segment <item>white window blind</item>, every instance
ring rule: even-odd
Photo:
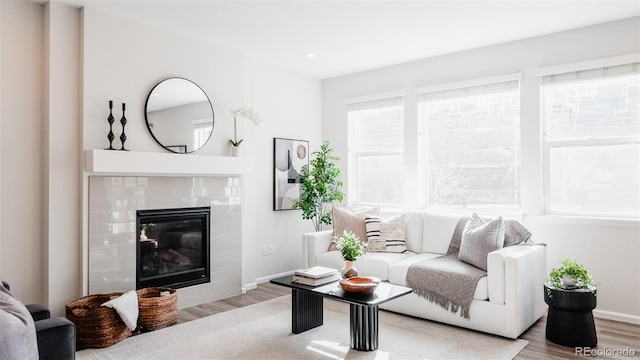
[[[604,67],[593,69],[589,69],[556,74],[546,75],[541,77],[541,85],[555,84],[595,79],[610,78],[640,73],[640,62],[635,62],[633,63]]]
[[[544,161],[545,213],[560,214],[615,218],[640,218],[640,61],[626,64],[541,76],[541,111],[544,133]]]
[[[448,89],[416,94],[417,102],[434,101],[483,95],[495,94],[512,91],[519,91],[519,81],[516,80],[502,82],[485,84],[460,88]]]
[[[351,112],[354,111],[377,109],[399,106],[403,106],[403,96],[395,96],[393,97],[376,99],[365,101],[358,101],[352,100],[347,102],[347,111]]]

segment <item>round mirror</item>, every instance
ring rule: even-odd
[[[151,91],[147,99],[145,107],[145,115],[147,126],[155,141],[167,150],[177,153],[191,153],[203,147],[212,135],[214,121],[214,115],[212,106],[208,97],[200,87],[191,81],[181,78],[169,78],[158,83]]]

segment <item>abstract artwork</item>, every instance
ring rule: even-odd
[[[273,209],[276,211],[283,210],[291,210],[294,201],[300,198],[300,176],[303,168],[309,166],[308,141],[300,140],[278,138],[274,138],[274,205]]]

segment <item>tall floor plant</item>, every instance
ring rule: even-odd
[[[329,147],[329,142],[325,140],[321,145],[320,150],[312,153],[313,158],[310,162],[310,168],[303,168],[301,172],[301,191],[300,198],[294,201],[293,208],[301,209],[303,219],[308,219],[312,220],[316,231],[322,230],[322,224],[328,225],[332,223],[329,205],[335,201],[337,202],[342,201],[344,194],[340,191],[340,187],[344,184],[339,180],[340,169],[336,166],[334,162],[339,160],[339,158],[330,154],[334,150]]]

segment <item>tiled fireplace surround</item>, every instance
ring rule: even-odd
[[[90,294],[135,290],[136,282],[136,247],[136,210],[211,206],[210,240],[211,258],[211,282],[184,288],[178,289],[179,308],[183,308],[240,294],[242,290],[242,260],[241,211],[242,177],[237,175],[193,176],[102,176],[93,174],[89,176],[88,227],[89,231],[88,242],[88,289]]]

